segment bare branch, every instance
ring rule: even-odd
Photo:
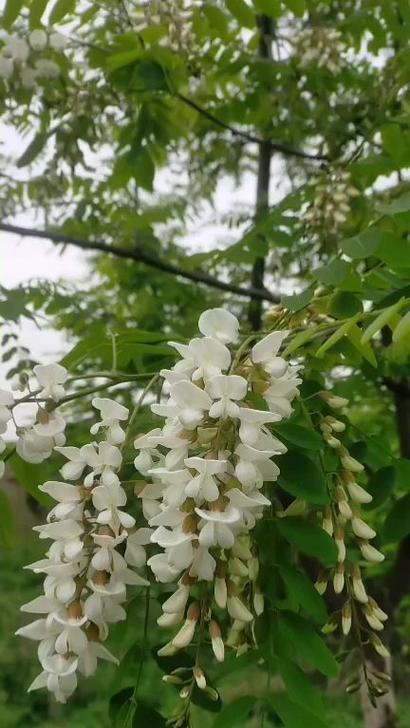
[[[189,281],[206,285],[214,288],[241,296],[278,303],[281,297],[271,293],[266,289],[262,290],[240,286],[220,280],[199,269],[193,270],[188,270],[144,251],[137,246],[131,249],[117,246],[112,246],[104,242],[78,239],[62,233],[50,231],[44,231],[0,222],[0,231],[7,232],[27,237],[47,239],[54,243],[71,245],[81,249],[99,251],[120,258],[134,261]]]

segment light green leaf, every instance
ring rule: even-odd
[[[319,348],[316,353],[316,358],[321,358],[326,352],[329,349],[339,341],[342,337],[346,335],[349,331],[356,323],[360,316],[360,314],[358,314],[352,318],[337,329]]]
[[[380,202],[377,206],[377,210],[382,213],[388,215],[392,215],[396,214],[410,211],[410,191],[408,191],[398,197],[393,199],[388,202]]]
[[[337,550],[333,539],[323,529],[316,525],[310,523],[299,517],[285,517],[278,519],[277,526],[280,532],[285,539],[299,550],[308,555],[316,558],[326,565],[335,564],[337,556]]]
[[[306,10],[306,5],[305,0],[285,0],[285,5],[296,15],[300,17],[302,17],[304,14]]]
[[[278,18],[282,15],[281,0],[253,0],[253,4],[258,13],[262,13],[270,17],[274,18]]]
[[[19,15],[21,10],[25,4],[24,0],[6,0],[6,4],[3,12],[2,21],[3,25],[6,30],[10,29],[12,25],[16,19]]]
[[[240,25],[251,29],[255,27],[255,23],[256,19],[255,14],[252,8],[243,0],[225,0],[225,4],[232,15],[236,18]]]
[[[326,728],[326,724],[315,715],[301,705],[289,699],[288,695],[280,694],[275,694],[269,697],[269,702],[279,717],[281,722],[285,728],[314,728]]]
[[[283,306],[293,312],[296,312],[304,308],[310,304],[313,298],[313,287],[309,287],[300,293],[287,296],[282,296],[281,302]]]
[[[294,336],[292,340],[287,346],[284,351],[284,357],[288,356],[306,343],[315,336],[318,332],[317,327],[313,327],[299,332]]]
[[[370,341],[373,336],[392,321],[404,303],[404,299],[402,299],[395,304],[381,311],[381,312],[371,323],[365,330],[360,341],[364,344]]]
[[[134,154],[130,154],[130,164],[132,167],[132,173],[134,178],[139,186],[148,191],[152,191],[155,172],[155,167],[151,156],[148,149],[145,147],[139,150]]]
[[[354,259],[364,259],[374,254],[382,243],[383,239],[383,232],[376,228],[371,228],[356,236],[342,240],[339,244],[343,252],[351,258]]]
[[[64,19],[66,15],[73,14],[75,10],[76,6],[76,0],[57,0],[53,7],[50,14],[49,20],[50,24],[58,24]]]
[[[335,259],[328,264],[314,270],[312,274],[315,279],[327,285],[337,285],[342,283],[350,272],[351,267],[350,263],[341,259]]]
[[[393,332],[393,342],[397,343],[406,337],[410,337],[410,311],[408,311],[401,319],[397,326],[395,328]]]
[[[203,13],[207,18],[211,29],[215,28],[218,32],[221,38],[225,38],[229,30],[229,26],[228,19],[226,15],[220,8],[213,4],[209,3],[204,3],[203,8]]]
[[[47,6],[49,0],[31,0],[30,10],[29,15],[29,20],[30,28],[36,28],[41,26],[41,20]]]

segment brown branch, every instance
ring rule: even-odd
[[[281,299],[276,295],[272,294],[266,289],[261,290],[250,287],[246,288],[220,280],[198,269],[194,270],[188,270],[144,251],[137,247],[130,249],[117,246],[112,246],[104,242],[78,239],[62,233],[50,231],[43,231],[0,222],[0,231],[7,232],[23,236],[48,239],[54,243],[68,244],[84,250],[90,250],[99,251],[120,258],[134,261],[189,281],[206,285],[220,290],[249,298],[256,298],[276,303]]]
[[[289,146],[281,142],[269,140],[264,140],[247,132],[241,130],[228,124],[217,117],[212,113],[195,102],[182,94],[175,94],[181,101],[195,110],[214,124],[228,131],[233,135],[246,141],[260,145],[264,143],[269,145],[271,151],[277,151],[285,155],[316,161],[328,161],[328,156],[321,154],[311,154]]]

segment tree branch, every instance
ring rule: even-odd
[[[62,233],[49,231],[43,231],[4,223],[0,223],[0,231],[7,232],[23,236],[47,239],[54,243],[68,244],[84,250],[90,250],[99,251],[120,258],[134,261],[189,281],[206,285],[220,290],[249,298],[264,300],[274,303],[278,303],[280,299],[277,295],[272,294],[266,289],[261,290],[243,287],[220,280],[200,270],[187,270],[177,265],[150,254],[136,247],[130,249],[117,246],[112,246],[104,242],[78,239]]]
[[[328,161],[328,156],[321,154],[310,154],[301,150],[296,149],[283,143],[270,140],[264,140],[247,132],[231,126],[217,117],[212,113],[195,102],[182,94],[175,94],[181,101],[195,110],[214,124],[228,131],[235,136],[241,138],[245,141],[251,142],[259,145],[263,143],[269,145],[271,151],[278,151],[285,155],[316,161]]]

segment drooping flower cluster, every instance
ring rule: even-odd
[[[372,563],[381,563],[384,559],[384,555],[370,543],[376,536],[375,530],[365,522],[360,511],[360,505],[372,502],[372,496],[363,486],[356,482],[358,477],[364,470],[363,464],[353,457],[342,443],[340,438],[346,427],[345,423],[329,414],[321,417],[320,430],[327,445],[334,450],[338,457],[340,467],[335,474],[333,501],[323,512],[322,527],[334,538],[337,549],[337,566],[332,571],[323,573],[315,585],[322,595],[326,590],[329,579],[332,579],[334,592],[339,595],[346,591],[346,599],[340,610],[334,614],[325,629],[332,631],[340,623],[344,636],[351,632],[353,613],[362,615],[363,623],[355,626],[360,629],[366,624],[365,631],[369,632],[369,639],[376,652],[383,656],[388,656],[388,651],[376,633],[382,630],[387,616],[374,599],[369,596],[363,581],[360,567],[357,562],[352,562],[347,558],[346,539],[350,539],[352,544],[357,546],[363,560]],[[332,410],[347,406],[348,400],[328,392],[322,392],[321,396]]]
[[[98,658],[117,662],[103,644],[108,635],[110,624],[125,619],[124,603],[127,585],[148,585],[147,581],[129,567],[142,567],[145,562],[145,544],[149,541],[150,529],[136,529],[134,517],[125,511],[127,497],[118,475],[122,462],[122,454],[118,446],[125,438],[120,424],[128,418],[128,410],[120,404],[105,398],[95,398],[92,405],[101,412],[101,421],[91,428],[91,434],[102,433],[104,439],[80,447],[56,447],[68,460],[61,470],[63,481],[48,481],[39,488],[58,502],[48,515],[46,524],[34,527],[41,538],[52,542],[45,558],[28,566],[33,572],[45,574],[43,595],[22,606],[22,611],[41,616],[33,622],[18,630],[17,634],[39,641],[38,655],[42,670],[29,689],[47,688],[59,702],[65,702],[77,687],[77,672],[87,677],[96,671]]]
[[[2,44],[0,51],[0,77],[6,81],[13,81],[20,84],[25,89],[31,89],[35,87],[37,81],[41,81],[58,77],[60,73],[60,68],[53,56],[63,51],[67,43],[66,38],[57,32],[49,33],[42,29],[34,29],[26,39],[16,34],[3,33],[1,40]]]
[[[257,586],[258,563],[248,534],[270,502],[262,491],[263,485],[276,481],[280,471],[273,459],[287,449],[269,430],[267,425],[290,415],[299,384],[298,367],[288,364],[278,353],[288,331],[274,331],[248,349],[244,341],[235,355],[234,348],[239,340],[239,321],[224,309],[210,309],[201,315],[198,326],[202,336],[194,338],[187,344],[171,343],[181,356],[173,368],[161,372],[169,388],[168,400],[151,406],[153,413],[165,418],[164,426],[137,437],[135,467],[147,480],[139,492],[145,516],[153,530],[151,541],[163,550],[147,560],[157,580],[166,583],[178,580],[178,588],[162,605],[163,613],[157,622],[164,627],[180,627],[169,644],[163,648],[163,654],[170,654],[192,642],[198,622],[208,621],[212,645],[217,659],[223,659],[224,645],[218,624],[212,616],[212,602],[225,609],[234,621],[228,644],[240,648],[247,643],[246,633],[256,614],[263,612],[263,600]],[[197,582],[205,582],[205,590],[196,596]],[[199,598],[187,606],[192,596]]]
[[[296,43],[296,52],[298,64],[301,68],[308,66],[315,66],[326,69],[333,74],[337,74],[344,66],[345,47],[341,39],[341,34],[337,29],[325,26],[315,26],[306,28],[300,31]]]
[[[311,231],[320,235],[333,235],[337,233],[339,229],[347,220],[350,210],[351,200],[359,194],[357,189],[352,185],[349,172],[345,170],[334,170],[331,174],[328,173],[316,181],[314,192],[314,198],[312,203],[306,212],[304,218],[304,224]]]

